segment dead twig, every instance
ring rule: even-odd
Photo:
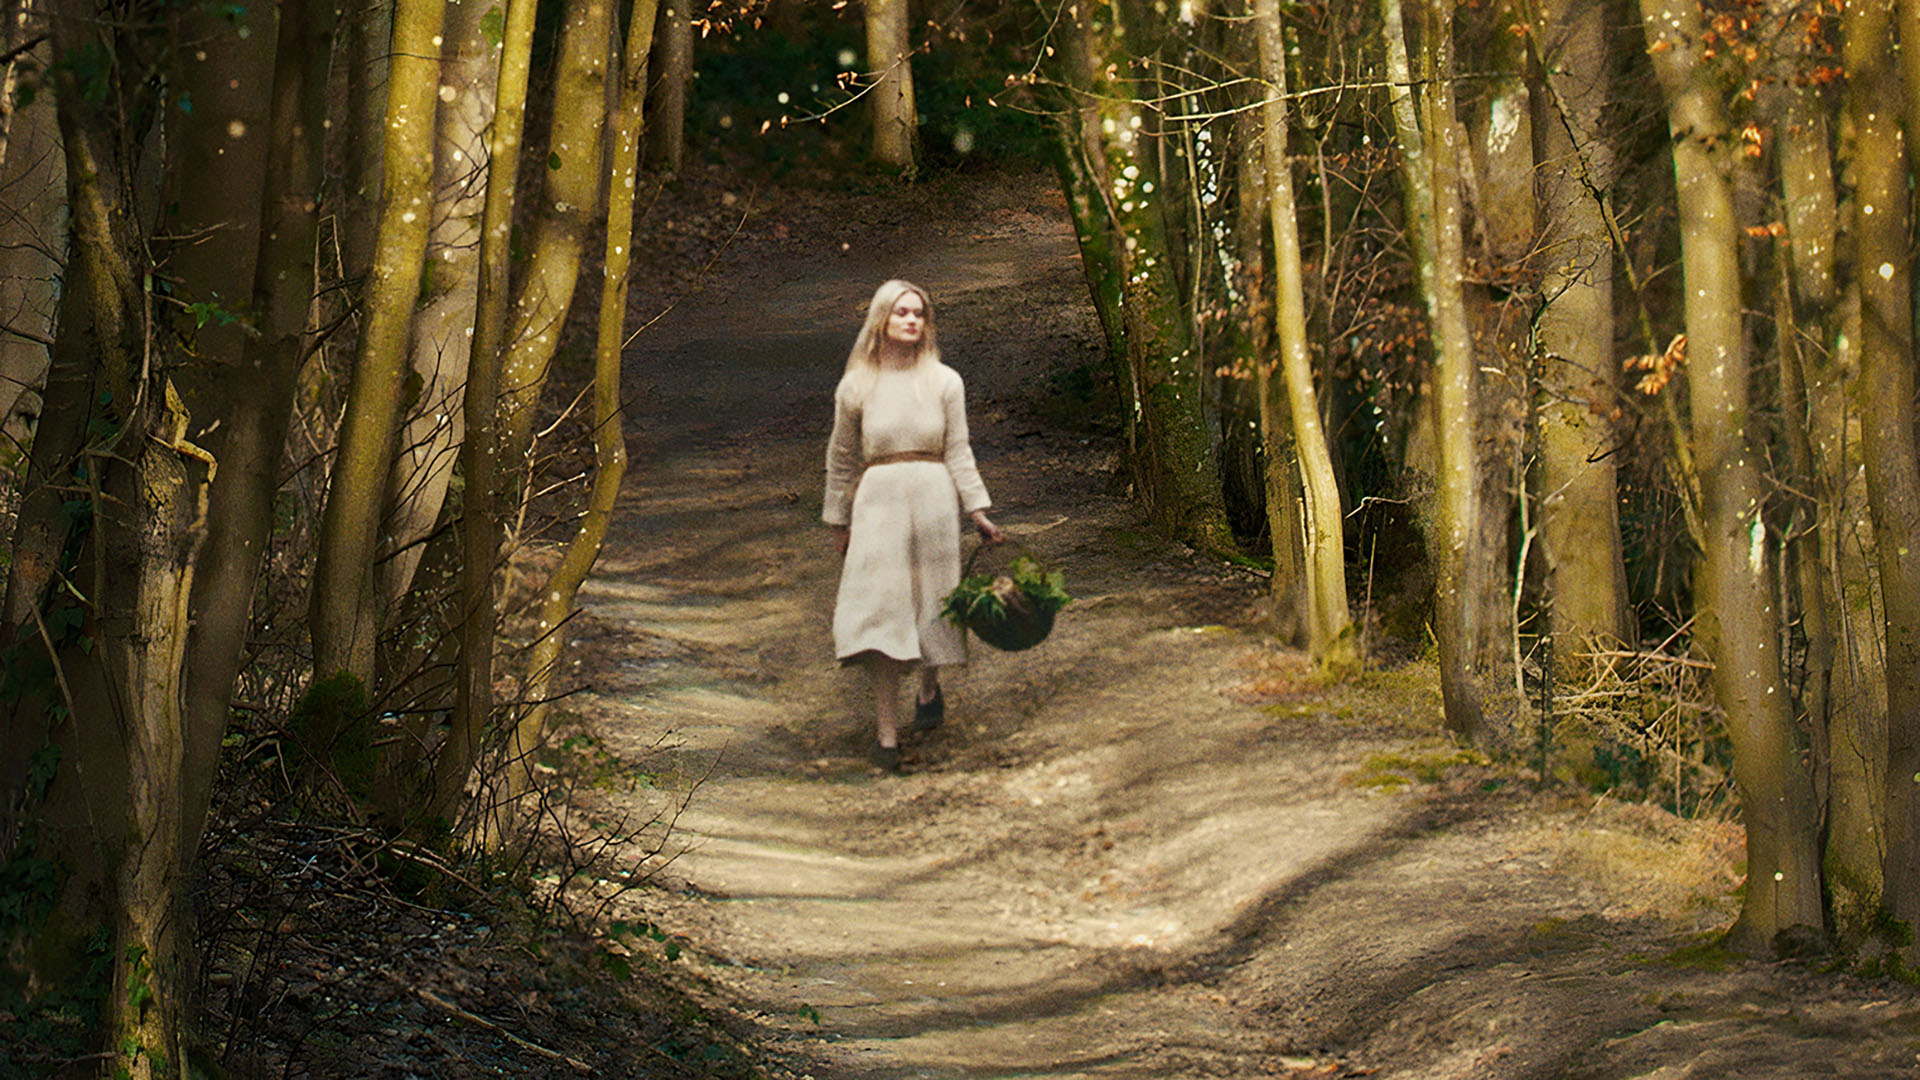
[[[575,1058],[532,1042],[516,1034],[499,1024],[448,1001],[428,989],[416,987],[413,991],[424,1001],[437,1006],[458,1019],[498,1034],[517,1046],[556,1061],[562,1062],[580,1075],[592,1075],[595,1071],[592,1066]]]

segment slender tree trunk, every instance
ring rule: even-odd
[[[509,314],[505,355],[501,364],[497,442],[476,445],[476,454],[491,454],[512,472],[480,499],[506,487],[525,497],[532,461],[534,417],[580,276],[580,260],[599,200],[607,85],[607,40],[612,15],[606,0],[572,0],[565,12],[553,89],[553,128],[546,147],[549,170],[527,244],[526,268]],[[440,818],[449,815],[478,756],[491,697],[478,680],[481,650],[493,650],[493,592],[479,595],[470,579],[463,590],[463,658],[452,728],[434,771],[434,806]],[[477,522],[497,508],[468,504],[467,511]],[[495,549],[479,564],[491,570],[499,556]],[[472,551],[467,553],[467,576],[476,573]]]
[[[562,32],[555,91],[555,117],[550,139],[549,170],[526,245],[526,263],[509,317],[508,349],[503,367],[500,439],[506,466],[515,471],[514,486],[524,491],[531,466],[533,419],[571,306],[587,237],[596,213],[600,191],[604,114],[598,106],[604,97],[604,52],[610,10],[605,0],[571,0]]]
[[[1612,153],[1599,127],[1611,84],[1608,7],[1597,0],[1552,0],[1543,7],[1539,41],[1540,91],[1533,96],[1533,144],[1540,209],[1540,307],[1536,324],[1539,360],[1540,512],[1542,547],[1549,580],[1556,662],[1565,667],[1586,647],[1632,641],[1619,522],[1611,416],[1619,396],[1619,367],[1613,353],[1613,252],[1601,204],[1612,183]]]
[[[1091,299],[1102,326],[1106,356],[1112,370],[1119,402],[1128,460],[1137,453],[1137,388],[1127,361],[1121,298],[1121,270],[1105,154],[1101,150],[1099,109],[1092,99],[1077,92],[1092,85],[1098,71],[1079,20],[1068,20],[1060,35],[1060,66],[1070,95],[1062,95],[1055,110],[1055,161],[1074,226]]]
[[[229,714],[228,704],[250,622],[252,590],[271,508],[272,481],[277,479],[292,386],[262,382],[257,357],[245,357],[265,329],[255,290],[269,155],[286,132],[270,123],[277,68],[278,17],[275,8],[255,6],[231,12],[189,6],[176,13],[176,40],[194,44],[176,51],[171,96],[191,102],[193,109],[168,112],[167,221],[166,265],[176,296],[199,307],[175,316],[175,335],[190,355],[173,373],[184,416],[196,419],[189,436],[213,461],[230,464],[226,478],[210,469],[203,520],[207,573],[187,574],[180,587],[191,585],[179,682],[181,859],[184,866],[197,849]],[[306,274],[286,284],[301,294],[300,330],[312,295],[311,259]],[[264,501],[233,497],[258,474],[269,484]],[[260,421],[282,404],[280,421],[261,432]],[[257,519],[257,530],[233,516],[251,510]]]
[[[1845,389],[1854,380],[1856,333],[1841,334],[1836,256],[1840,233],[1828,110],[1818,88],[1788,85],[1783,91],[1785,114],[1776,125],[1789,260],[1785,275],[1791,287],[1780,318],[1782,396],[1788,457],[1803,491],[1788,547],[1806,644],[1800,702],[1814,740],[1816,777],[1824,808],[1823,867],[1829,919],[1844,946],[1857,946],[1870,934],[1881,905],[1885,747],[1884,678],[1874,611],[1852,611],[1849,596],[1865,603],[1876,591],[1865,570],[1871,559],[1866,533],[1852,526],[1863,514],[1859,428]]]
[[[1308,341],[1296,207],[1288,150],[1287,79],[1278,0],[1253,0],[1261,75],[1267,86],[1263,107],[1267,201],[1274,243],[1275,329],[1293,438],[1293,447],[1304,495],[1301,501],[1309,653],[1323,670],[1343,672],[1358,666],[1356,638],[1346,596],[1343,515],[1326,436],[1321,424]],[[1275,537],[1277,563],[1281,538]],[[1270,458],[1270,468],[1282,464]]]
[[[473,353],[462,403],[467,435],[461,447],[460,466],[465,486],[460,527],[460,627],[452,732],[436,765],[431,802],[438,816],[450,817],[478,751],[480,735],[492,712],[492,670],[495,630],[494,580],[499,554],[498,494],[502,472],[498,417],[503,355],[507,338],[512,227],[523,138],[532,43],[538,6],[536,0],[511,0],[506,11],[495,114],[489,145],[489,178],[483,214]]]
[[[445,0],[401,0],[396,7],[393,54],[390,64],[382,198],[372,273],[367,285],[361,334],[318,540],[310,619],[316,671],[324,677],[346,670],[371,687],[381,611],[374,594],[371,569],[378,551],[381,509],[401,410],[413,309],[418,296],[430,223],[433,141]]]
[[[646,161],[670,175],[678,174],[683,168],[686,118],[693,68],[694,38],[688,0],[666,0],[661,3],[649,67],[656,82],[647,104]]]
[[[24,63],[44,71],[51,61],[51,47],[44,42],[6,66],[0,97],[6,107],[3,156],[0,160],[0,221],[0,464],[15,461],[25,454],[33,420],[39,416],[40,392],[47,377],[58,306],[59,280],[65,256],[65,173],[53,98],[43,94],[24,105],[16,105],[18,70]],[[6,41],[44,32],[45,17],[33,0],[6,7],[11,23]]]
[[[918,131],[913,78],[909,5],[907,0],[866,0],[865,19],[867,65],[874,83],[868,92],[872,129],[872,153],[875,163],[889,170],[909,174],[913,171],[918,140]]]
[[[317,277],[316,248],[323,167],[328,73],[333,53],[335,8],[324,0],[282,0],[277,40],[262,205],[264,210],[250,306],[256,327],[227,383],[227,430],[219,471],[210,481],[206,539],[193,585],[183,706],[188,732],[183,762],[184,843],[198,843],[211,799],[221,738],[227,727],[231,696],[244,651],[253,593],[268,542],[298,370],[305,353]]]
[[[167,206],[163,266],[175,297],[191,307],[173,318],[188,353],[203,362],[181,379],[180,389],[190,410],[200,414],[203,384],[217,396],[223,371],[237,363],[247,333],[260,212],[260,183],[266,155],[268,89],[272,81],[276,19],[274,6],[252,5],[220,10],[204,5],[184,5],[175,13],[175,40],[192,44],[175,50],[168,88],[172,98],[189,102],[191,107],[170,109],[163,116],[167,160],[162,204]],[[216,429],[207,434],[208,446],[216,452],[225,432]]]
[[[384,181],[383,155],[386,137],[386,107],[395,11],[395,0],[347,0],[345,42],[345,123],[350,134],[343,141],[343,188],[336,246],[344,279],[358,282],[372,274],[381,193]]]
[[[4,613],[0,613],[0,634],[11,640],[15,634],[33,635],[32,614],[53,582],[61,564],[69,524],[64,507],[73,492],[87,486],[76,474],[76,467],[99,405],[93,395],[95,357],[84,290],[69,284],[60,294],[55,336],[51,346],[40,417],[20,486],[21,495],[11,545]]]
[[[1396,129],[1400,137],[1408,224],[1433,338],[1434,370],[1428,402],[1435,428],[1438,457],[1435,494],[1428,533],[1435,574],[1435,622],[1446,727],[1467,739],[1482,733],[1485,707],[1473,659],[1481,653],[1474,554],[1477,473],[1474,452],[1474,350],[1461,289],[1463,251],[1448,42],[1451,22],[1450,0],[1434,0],[1423,38],[1427,90],[1415,104],[1401,0],[1382,0],[1387,60]]]
[[[1464,198],[1461,225],[1463,266],[1479,267],[1478,281],[1463,281],[1462,293],[1475,352],[1472,431],[1475,464],[1472,584],[1473,624],[1480,628],[1473,660],[1487,702],[1518,697],[1514,666],[1519,650],[1516,596],[1524,586],[1526,568],[1517,564],[1513,525],[1526,480],[1527,400],[1532,312],[1518,294],[1529,276],[1525,264],[1538,235],[1533,180],[1531,92],[1524,77],[1525,42],[1510,28],[1529,19],[1533,0],[1498,0],[1469,7],[1449,35],[1471,48],[1465,66],[1489,75],[1466,83],[1476,93],[1448,116],[1465,116],[1454,124],[1458,189]]]
[[[615,136],[607,169],[607,219],[603,277],[598,309],[593,414],[596,471],[581,522],[565,556],[543,587],[536,638],[528,654],[527,697],[532,703],[516,728],[510,782],[515,802],[531,786],[535,755],[543,740],[550,710],[547,703],[560,657],[564,624],[571,615],[577,594],[600,552],[626,470],[627,460],[621,393],[622,355],[632,238],[639,141],[643,123],[648,60],[656,0],[635,0],[629,20],[617,108],[613,115]]]
[[[1885,625],[1885,673],[1887,692],[1886,816],[1883,897],[1892,915],[1909,928],[1920,927],[1920,760],[1920,549],[1920,458],[1916,452],[1914,397],[1909,159],[1900,130],[1901,92],[1890,14],[1884,4],[1850,0],[1843,15],[1844,56],[1849,73],[1847,110],[1853,126],[1854,152],[1850,165],[1854,183],[1853,262],[1861,296],[1860,384],[1854,391],[1861,404],[1862,442]],[[1903,950],[1906,963],[1920,962],[1920,945],[1909,938]]]
[[[1169,244],[1162,206],[1159,134],[1150,127],[1140,100],[1153,92],[1150,85],[1133,81],[1137,50],[1150,51],[1154,16],[1144,14],[1123,26],[1125,4],[1097,11],[1080,8],[1069,14],[1087,46],[1092,96],[1098,103],[1099,172],[1111,180],[1105,192],[1120,270],[1120,318],[1129,374],[1135,388],[1136,452],[1131,463],[1138,490],[1157,525],[1172,535],[1206,551],[1231,549],[1212,442],[1203,414],[1201,363],[1189,334],[1190,321],[1174,269],[1178,256]]]
[[[1260,362],[1275,338],[1273,311],[1263,299],[1270,294],[1267,250],[1272,231],[1263,153],[1245,152],[1259,145],[1263,118],[1248,110],[1236,118],[1236,145],[1247,149],[1238,154],[1234,228],[1242,277],[1239,289],[1250,300],[1245,320],[1253,354],[1254,398],[1260,444],[1259,458],[1263,503],[1273,561],[1269,584],[1273,634],[1278,641],[1297,648],[1307,645],[1309,618],[1301,470],[1293,452],[1293,425],[1289,413],[1283,377],[1277,378],[1273,365]]]
[[[1920,47],[1915,47],[1920,41],[1920,0],[1895,0],[1897,7],[1897,39],[1900,45],[1893,50],[1893,57],[1898,66],[1897,73],[1889,71],[1889,76],[1899,79],[1902,97],[1900,117],[1908,145],[1920,137]],[[1912,160],[1914,154],[1910,150],[1907,157]]]
[[[472,346],[482,212],[488,175],[485,133],[493,119],[499,62],[486,26],[489,15],[498,16],[499,8],[488,0],[450,0],[444,37],[435,146],[434,199],[422,289],[411,331],[411,393],[388,484],[385,551],[378,567],[376,592],[385,610],[398,610],[412,584],[429,536],[439,520],[464,431],[460,406]]]
[[[1729,936],[1731,946],[1748,953],[1765,952],[1783,930],[1823,926],[1814,789],[1788,707],[1777,618],[1768,574],[1759,446],[1749,389],[1749,363],[1741,319],[1740,235],[1727,163],[1733,143],[1718,78],[1702,55],[1702,19],[1692,0],[1642,0],[1641,13],[1653,63],[1667,102],[1677,185],[1685,300],[1687,371],[1692,420],[1692,455],[1699,492],[1703,552],[1694,588],[1697,642],[1715,665],[1711,681],[1731,739],[1746,832],[1747,882],[1741,913]]]

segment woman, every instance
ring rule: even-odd
[[[958,516],[964,509],[987,542],[999,542],[1003,534],[985,515],[990,502],[969,447],[961,376],[941,362],[926,292],[908,282],[892,279],[876,290],[835,395],[835,422],[829,444],[823,520],[836,528],[836,544],[844,560],[833,624],[836,652],[842,664],[861,663],[868,669],[875,694],[877,738],[870,757],[886,771],[899,771],[897,699],[904,672],[917,663],[920,673],[914,730],[937,727],[945,714],[938,669],[966,662],[964,632],[941,618],[942,601],[960,580]]]

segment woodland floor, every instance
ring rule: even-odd
[[[627,351],[632,467],[609,544],[568,631],[576,679],[556,753],[557,775],[577,780],[564,817],[594,861],[568,883],[569,910],[600,918],[586,936],[544,933],[456,887],[407,901],[358,884],[373,859],[317,828],[259,855],[227,847],[209,889],[228,921],[212,942],[209,1020],[233,1076],[963,1078],[1399,1077],[1452,1078],[1912,1077],[1920,1067],[1920,992],[1795,963],[1737,964],[1709,945],[1733,912],[1739,830],[1574,791],[1459,752],[1439,738],[1439,696],[1430,667],[1384,663],[1349,685],[1326,687],[1257,630],[1262,579],[1154,538],[1116,483],[1115,445],[1089,407],[1099,339],[1057,189],[1030,173],[951,177],[860,192],[731,188],[715,173],[693,175],[652,203],[639,247],[633,314],[650,324]],[[909,741],[903,776],[868,766],[871,700],[862,676],[832,663],[829,621],[838,564],[818,514],[831,391],[872,288],[895,275],[931,289],[946,357],[967,379],[974,445],[1001,525],[1063,571],[1076,598],[1045,645],[1021,655],[976,648],[970,669],[948,681],[948,724]],[[278,909],[248,899],[271,886]]]
[[[1707,945],[1733,913],[1738,830],[1556,787],[1543,792],[1513,769],[1466,761],[1438,737],[1439,694],[1427,666],[1384,667],[1345,687],[1318,685],[1301,656],[1269,645],[1256,629],[1262,579],[1155,539],[1116,487],[1113,443],[1086,421],[1081,393],[1099,342],[1058,192],[1044,177],[1016,174],[940,179],[906,190],[758,195],[696,178],[653,211],[691,236],[746,222],[695,290],[641,336],[629,355],[633,468],[621,513],[572,635],[584,691],[569,702],[612,782],[586,796],[599,815],[649,817],[692,788],[666,842],[672,861],[611,905],[619,917],[656,926],[683,950],[666,967],[694,980],[712,1009],[730,1011],[773,1069],[825,1078],[1387,1076],[1433,1078],[1914,1076],[1920,1064],[1920,994],[1793,963],[1736,964]],[[838,566],[817,515],[831,391],[872,287],[899,275],[931,289],[946,358],[966,377],[975,449],[1004,527],[1064,571],[1075,600],[1046,644],[1023,655],[981,649],[948,687],[949,723],[908,743],[904,776],[884,776],[865,762],[871,702],[863,677],[833,665],[828,625]],[[637,307],[686,290],[663,261]]]

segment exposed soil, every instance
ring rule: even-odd
[[[1258,632],[1262,579],[1154,538],[1124,496],[1112,441],[1086,415],[1099,338],[1056,189],[1036,175],[943,179],[909,189],[761,196],[695,177],[653,208],[672,236],[707,237],[744,222],[709,266],[703,239],[657,251],[634,305],[646,317],[682,297],[629,351],[633,467],[620,515],[571,637],[584,691],[569,700],[607,782],[586,796],[596,816],[633,821],[678,812],[654,888],[625,892],[612,914],[656,927],[684,951],[670,963],[653,940],[636,949],[703,987],[710,1009],[731,1010],[769,1054],[769,1070],[818,1077],[1907,1077],[1920,1061],[1920,998],[1912,988],[1788,964],[1735,963],[1709,944],[1733,912],[1738,829],[1554,788],[1444,744],[1432,670],[1413,663],[1330,688]],[[969,670],[949,680],[947,725],[908,743],[904,776],[882,775],[866,763],[872,702],[862,675],[833,665],[828,625],[838,566],[818,512],[831,391],[872,287],[895,275],[929,287],[947,360],[966,378],[976,451],[1002,526],[1064,572],[1075,600],[1041,648],[1013,655],[977,647]]]

